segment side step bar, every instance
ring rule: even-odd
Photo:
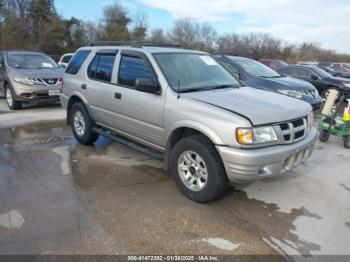
[[[159,160],[164,160],[164,154],[151,150],[146,147],[136,143],[128,139],[122,137],[118,135],[114,135],[109,131],[107,131],[101,128],[95,127],[94,126],[92,130],[100,135],[112,140],[116,142],[124,145],[142,153],[152,158]]]

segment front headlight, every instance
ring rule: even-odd
[[[348,88],[350,88],[350,84],[348,83],[343,83],[344,86]]]
[[[312,111],[308,116],[307,121],[308,119],[308,127],[310,128],[314,126],[314,114]]]
[[[27,78],[14,78],[13,81],[14,81],[21,84],[28,85],[33,85],[33,81]]]
[[[237,141],[241,144],[245,145],[254,144],[259,144],[271,142],[274,142],[278,140],[277,136],[273,128],[271,127],[258,127],[254,128],[238,128],[237,131]]]
[[[303,95],[295,90],[285,90],[281,89],[283,90],[277,90],[278,93],[288,96],[293,97],[299,99],[300,99],[304,96]]]

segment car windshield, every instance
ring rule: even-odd
[[[58,68],[58,65],[49,56],[42,54],[32,54],[10,53],[8,54],[7,55],[7,62],[10,67],[21,69],[47,69]]]
[[[191,53],[159,53],[153,55],[172,89],[181,92],[206,90],[230,87],[240,87],[241,85],[231,74],[210,56],[205,54]]]
[[[245,71],[249,74],[255,77],[272,78],[277,78],[282,76],[275,71],[261,63],[253,60],[245,59],[241,59],[239,60],[235,60],[236,63],[240,65],[243,69]]]
[[[350,69],[350,65],[346,64],[344,64],[343,67],[349,69]]]
[[[318,75],[323,78],[327,78],[334,77],[331,74],[322,69],[317,67],[313,67],[312,70]]]

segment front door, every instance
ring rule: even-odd
[[[115,106],[116,113],[120,116],[118,125],[120,130],[136,138],[160,147],[164,130],[162,125],[163,121],[163,109],[165,94],[161,89],[159,94],[152,94],[138,91],[135,87],[137,79],[148,79],[158,83],[158,80],[151,64],[145,54],[137,51],[122,51],[119,57],[118,84],[115,88],[116,91]]]

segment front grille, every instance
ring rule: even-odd
[[[50,78],[48,79],[43,79],[44,82],[49,85],[56,85],[59,80],[58,78]]]
[[[292,121],[279,124],[278,126],[280,129],[281,135],[284,141],[284,143],[292,143],[297,142],[301,140],[306,136],[308,127],[307,119],[306,118],[303,118],[295,120]]]
[[[61,82],[59,78],[29,78],[29,80],[34,81],[32,82],[36,85],[42,85],[51,86],[56,85]]]

